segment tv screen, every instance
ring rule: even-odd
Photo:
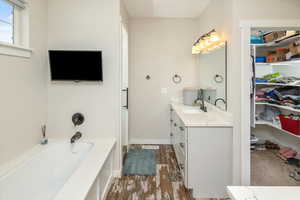
[[[51,79],[54,81],[95,81],[103,81],[102,72],[102,55],[101,51],[76,51],[54,50],[49,50],[49,55],[51,75]]]

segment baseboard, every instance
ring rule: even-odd
[[[101,199],[106,199],[106,198],[111,187],[113,183],[114,177],[113,173],[109,178],[105,187],[104,186],[103,194]]]
[[[122,172],[121,174],[121,170],[114,170],[113,173],[113,177],[117,178],[121,178]]]
[[[170,139],[131,139],[129,143],[132,144],[170,144]]]

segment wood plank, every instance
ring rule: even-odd
[[[175,153],[171,145],[159,145],[160,148],[158,150],[154,150],[156,155],[157,167],[157,172],[156,176],[123,176],[119,179],[115,179],[113,184],[110,189],[108,194],[106,200],[191,200],[193,199],[188,191],[185,187],[182,179],[176,158]],[[143,145],[130,145],[130,149],[141,149]]]

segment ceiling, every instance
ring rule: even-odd
[[[205,8],[209,4],[210,0],[124,0],[126,8],[131,18],[137,18],[190,18],[194,18],[198,17]]]

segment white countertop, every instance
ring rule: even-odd
[[[171,105],[175,112],[176,112],[183,122],[185,126],[190,127],[233,127],[233,120],[232,115],[228,112],[223,111],[218,108],[215,106],[208,103],[206,103],[207,108],[208,112],[205,112],[201,111],[199,106],[188,106],[184,105],[181,103],[176,103],[172,102]]]
[[[227,187],[228,193],[229,195],[232,200],[299,200],[300,198],[300,187],[259,187],[233,186],[229,186]]]

